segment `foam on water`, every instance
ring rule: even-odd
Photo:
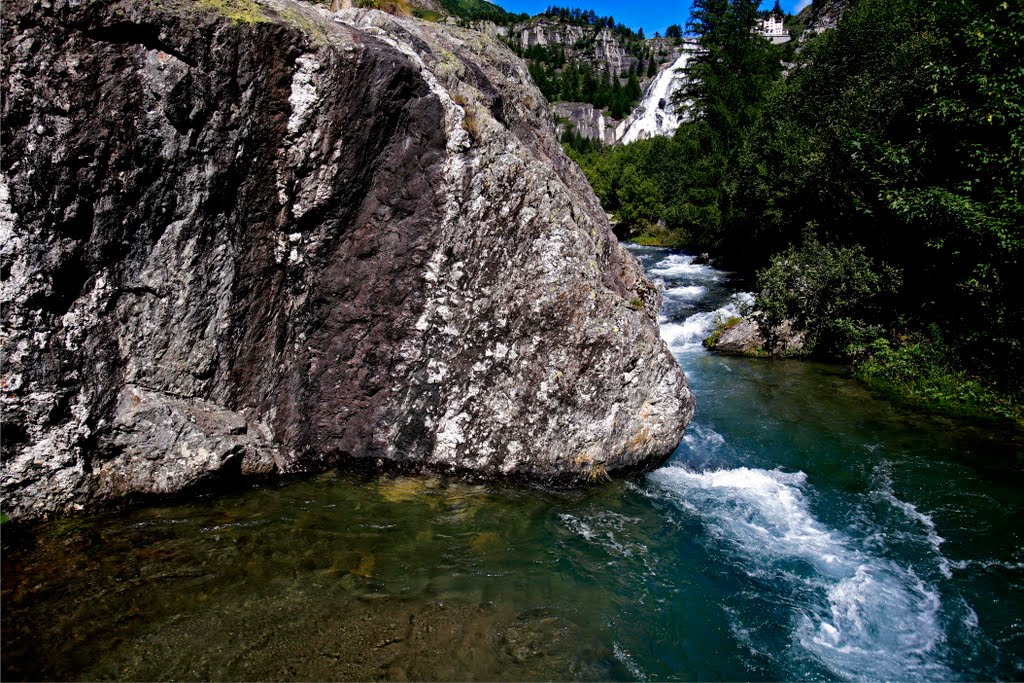
[[[647,679],[642,670],[635,661],[624,648],[617,642],[613,642],[613,653],[618,661],[622,663],[630,674],[633,680],[642,681],[646,681]]]
[[[692,450],[699,453],[705,453],[717,451],[725,442],[724,437],[713,429],[709,427],[699,424],[693,424],[687,431],[683,438],[684,443]]]
[[[958,570],[981,569],[988,571],[992,570],[1015,571],[1024,571],[1024,562],[1008,562],[997,560],[960,560],[951,563],[952,567]]]
[[[715,281],[723,278],[723,273],[706,264],[691,264],[693,257],[685,254],[672,254],[654,264],[648,271],[648,275],[660,278],[681,278],[685,277],[700,281]]]
[[[683,467],[666,467],[650,475],[652,480],[670,500],[700,517],[710,535],[732,554],[752,579],[788,584],[787,590],[793,597],[792,642],[836,675],[853,678],[884,679],[949,679],[952,673],[939,661],[939,649],[945,638],[938,619],[941,603],[937,592],[908,569],[858,550],[853,540],[815,519],[804,492],[808,482],[805,474],[747,468],[695,472]]]
[[[880,466],[876,470],[877,488],[872,495],[900,512],[909,520],[923,531],[925,540],[932,550],[940,571],[945,578],[952,578],[952,568],[949,561],[941,552],[941,546],[946,540],[938,534],[934,520],[931,516],[922,512],[913,504],[902,500],[896,496],[893,490],[892,477],[887,467]]]
[[[707,291],[706,287],[694,285],[688,286],[679,286],[666,289],[663,293],[665,297],[689,301],[701,298]]]
[[[559,514],[559,519],[568,530],[578,535],[588,542],[604,549],[610,556],[630,559],[637,557],[642,559],[648,554],[645,545],[621,540],[631,536],[629,527],[639,521],[608,510],[602,510],[591,516],[581,516],[565,513]]]

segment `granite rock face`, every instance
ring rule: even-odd
[[[523,48],[561,46],[564,50],[567,57],[591,64],[595,69],[607,72],[616,76],[635,67],[639,66],[637,58],[629,53],[626,48],[617,38],[614,32],[606,28],[595,31],[592,27],[562,22],[548,17],[536,17],[526,22],[515,26],[513,30]]]
[[[2,298],[2,506],[15,519],[58,514],[137,494],[168,493],[246,475],[291,473],[359,463],[571,483],[657,465],[673,451],[693,413],[694,402],[676,362],[659,338],[655,317],[660,297],[613,235],[595,196],[554,139],[553,122],[523,63],[493,39],[476,32],[363,10],[329,11],[287,0],[227,3],[12,0],[4,3],[3,164],[0,185],[0,294]]]

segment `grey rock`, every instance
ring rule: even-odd
[[[791,321],[785,321],[776,330],[776,343],[773,349],[768,349],[757,318],[756,311],[732,324],[725,324],[704,342],[707,347],[717,352],[730,355],[789,355],[796,354],[803,350],[806,340],[806,333],[796,329]]]
[[[85,508],[133,494],[167,493],[234,477],[314,471],[356,462],[564,483],[657,466],[672,452],[693,412],[694,402],[680,370],[657,333],[658,293],[614,237],[595,196],[553,136],[553,120],[522,62],[496,40],[473,31],[352,8],[339,12],[288,0],[261,0],[251,23],[187,2],[13,0],[4,4],[2,104],[4,160],[0,182],[0,304],[2,308],[2,489],[4,513],[24,519]]]
[[[539,16],[514,26],[512,34],[517,36],[519,44],[524,48],[539,46],[543,47],[560,46],[564,49],[567,58],[588,63],[596,69],[618,76],[638,64],[636,58],[628,53],[624,45],[620,43],[614,32],[606,28],[595,32],[592,27],[562,22],[552,17]]]
[[[588,139],[597,141],[610,146],[616,142],[616,133],[617,121],[588,103],[564,102],[559,102],[551,105],[557,122],[556,135],[561,136],[570,124],[575,132]]]
[[[99,462],[93,472],[95,495],[101,498],[116,498],[138,493],[174,493],[217,478],[235,478],[239,475],[265,475],[274,472],[280,459],[279,451],[271,442],[271,433],[266,425],[250,425],[244,416],[208,402],[195,399],[184,400],[132,386],[123,389],[115,411],[113,427],[109,435],[108,457]]]

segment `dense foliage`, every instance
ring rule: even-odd
[[[489,21],[499,24],[507,24],[526,19],[526,15],[520,15],[509,13],[501,7],[486,0],[441,0],[441,5],[452,15],[468,21]]]
[[[1024,7],[994,0],[862,0],[846,12],[838,27],[806,42],[788,76],[780,75],[778,50],[750,32],[757,8],[748,0],[696,0],[690,26],[706,51],[690,72],[693,122],[682,126],[674,137],[601,152],[573,153],[607,207],[640,236],[716,251],[740,269],[763,268],[761,306],[802,322],[818,335],[817,352],[832,358],[855,358],[869,377],[882,377],[884,359],[928,370],[924,375],[937,375],[950,368],[1011,394],[1024,390],[1024,285],[1021,266],[1024,214],[1024,69],[1020,42],[1024,34]],[[847,272],[853,292],[831,290],[837,281],[821,271]],[[813,305],[837,296],[840,312]]]
[[[555,19],[563,23],[587,26],[592,26],[599,30],[605,28],[618,29],[628,36],[632,36],[632,31],[624,26],[617,25],[613,17],[609,16],[599,16],[592,10],[584,10],[577,8],[550,6],[539,16]]]
[[[621,75],[610,75],[607,71],[594,69],[589,63],[573,61],[566,63],[562,48],[545,48],[534,46],[525,51],[531,75],[542,92],[549,101],[587,102],[600,109],[607,110],[612,117],[620,119],[629,114],[643,95],[635,66],[624,74],[625,85]]]
[[[853,345],[865,345],[884,334],[892,298],[901,283],[899,273],[891,267],[872,260],[860,244],[847,247],[822,245],[810,233],[801,247],[791,247],[773,258],[770,266],[758,272],[757,280],[758,290],[757,307],[760,326],[769,338],[769,347],[776,346],[771,334],[787,320],[792,321],[798,329],[806,330],[816,353],[830,357],[840,357]]]

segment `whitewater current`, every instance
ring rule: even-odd
[[[681,447],[669,465],[654,472],[639,489],[646,496],[677,508],[680,532],[697,523],[720,559],[745,576],[749,590],[759,594],[751,603],[764,605],[782,624],[782,649],[773,651],[761,615],[749,605],[726,609],[734,636],[757,658],[771,662],[772,668],[795,678],[821,675],[850,679],[885,680],[948,680],[958,677],[944,664],[946,634],[943,623],[943,592],[940,582],[952,579],[952,565],[942,552],[943,541],[931,515],[894,494],[891,478],[884,465],[871,473],[875,487],[866,497],[869,504],[888,506],[890,513],[904,517],[896,535],[909,536],[927,556],[921,564],[900,559],[885,542],[890,529],[874,527],[862,514],[843,527],[821,520],[815,510],[830,503],[804,471],[764,466],[764,458],[732,444],[706,420],[700,407]],[[726,274],[708,265],[691,265],[688,255],[635,247],[650,276],[662,287],[666,303],[659,321],[662,335],[702,397],[701,378],[716,361],[701,344],[719,322],[749,311],[755,298],[748,292],[729,292]],[[967,605],[959,604],[963,625],[969,630],[977,627],[977,616]],[[725,466],[748,460],[751,465]],[[923,563],[928,575],[918,574]]]

